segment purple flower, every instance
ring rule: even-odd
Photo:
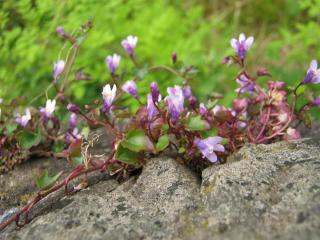
[[[41,107],[40,110],[40,111],[42,115],[45,120],[49,119],[52,115],[53,111],[54,113],[56,102],[56,100],[52,100],[48,99],[46,102],[46,106],[45,107]]]
[[[315,84],[320,83],[320,69],[317,69],[318,65],[317,61],[316,60],[312,60],[311,62],[305,78],[302,83],[302,84],[317,83]]]
[[[316,97],[312,102],[312,105],[318,107],[320,107],[320,97]]]
[[[66,135],[66,139],[68,143],[71,143],[75,141],[76,140],[81,139],[81,133],[80,135],[77,128],[75,128],[71,131],[73,132],[67,132]]]
[[[199,111],[202,116],[206,116],[208,112],[207,108],[205,107],[204,103],[200,103],[199,107]]]
[[[120,56],[116,54],[111,55],[113,56],[110,55],[106,57],[106,63],[109,70],[112,74],[114,73],[116,69],[119,65],[120,61]]]
[[[216,162],[217,160],[217,156],[215,152],[223,152],[225,151],[224,146],[219,143],[222,141],[222,138],[217,136],[218,137],[209,137],[205,139],[196,138],[194,141],[194,142],[197,147],[201,152],[203,156],[203,157],[207,158],[210,162]]]
[[[122,86],[122,90],[127,93],[133,96],[138,99],[139,97],[137,91],[136,83],[132,80],[128,80],[130,81],[126,81],[124,85]]]
[[[29,109],[27,108],[25,112],[25,115],[20,116],[19,114],[16,119],[16,123],[20,124],[23,128],[25,128],[30,120],[31,120],[31,114]]]
[[[152,82],[150,85],[150,89],[152,98],[155,103],[160,101],[161,99],[161,97],[158,86],[156,82]]]
[[[54,82],[56,82],[58,78],[64,70],[65,66],[65,61],[62,60],[58,60],[58,61],[54,63],[54,75],[53,73]]]
[[[174,88],[170,87],[167,89],[168,95],[166,98],[167,105],[168,105],[171,116],[174,121],[176,121],[183,111],[184,109],[184,99],[183,92],[180,86],[175,86]]]
[[[59,37],[64,37],[65,33],[64,28],[62,26],[58,26],[56,29],[56,32],[61,36]]]
[[[135,36],[130,35],[125,39],[121,42],[121,43],[123,47],[129,56],[133,56],[134,54],[134,50],[136,47],[137,41],[138,43],[138,38]]]
[[[184,98],[188,99],[191,95],[192,97],[192,94],[191,87],[188,85],[184,87],[183,90],[183,94]]]
[[[188,99],[189,104],[192,109],[194,109],[196,105],[197,101],[196,97],[192,96],[191,95]]]
[[[172,59],[173,64],[175,64],[177,61],[177,53],[175,52],[173,52],[171,57]]]
[[[236,89],[236,92],[239,93],[247,92],[251,94],[253,94],[255,90],[255,85],[245,74],[241,74],[236,80],[236,82],[240,84],[240,87]]]
[[[67,108],[70,112],[75,113],[77,114],[81,112],[78,106],[74,105],[76,104],[69,103],[67,106]]]
[[[116,91],[117,89],[116,85],[113,85],[112,90],[109,84],[107,84],[103,89],[102,96],[104,101],[103,110],[104,112],[108,112],[109,111],[113,101],[116,95]]]
[[[241,33],[238,40],[236,39],[232,39],[231,42],[230,41],[232,47],[238,55],[242,61],[245,57],[246,53],[251,47],[254,41],[254,37],[250,36],[247,40],[245,34]]]
[[[280,90],[284,89],[285,85],[285,82],[279,81],[269,81],[267,82],[269,89],[273,89]]]
[[[147,97],[147,105],[148,119],[150,123],[152,122],[157,112],[157,110],[154,104],[153,98],[152,98],[151,94],[148,94]]]
[[[76,122],[77,118],[77,115],[75,113],[71,113],[69,120],[69,127],[70,129],[74,129],[75,127]]]

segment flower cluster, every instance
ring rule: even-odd
[[[0,134],[0,156],[15,156],[20,152],[27,151],[30,155],[35,153],[47,156],[57,156],[66,158],[75,168],[66,179],[53,187],[48,176],[44,175],[38,185],[42,189],[50,188],[50,191],[43,191],[0,227],[2,229],[12,222],[18,222],[21,214],[27,214],[36,203],[49,194],[63,187],[67,194],[69,182],[75,178],[93,171],[108,171],[122,177],[126,177],[132,171],[143,166],[150,156],[167,151],[175,151],[188,166],[198,166],[202,168],[210,164],[226,162],[228,154],[235,152],[246,143],[265,144],[280,140],[294,140],[301,137],[298,127],[300,123],[310,127],[309,109],[320,106],[320,97],[305,97],[301,86],[320,83],[320,73],[316,60],[312,60],[304,79],[292,90],[282,81],[275,81],[265,68],[260,68],[255,72],[248,70],[245,60],[248,52],[255,40],[240,33],[239,39],[231,39],[231,45],[235,52],[234,56],[227,56],[223,62],[233,63],[240,66],[241,70],[233,80],[238,85],[231,107],[225,107],[219,103],[219,97],[200,102],[191,89],[193,67],[177,65],[177,53],[172,54],[172,66],[148,66],[147,75],[155,71],[167,71],[184,80],[180,83],[162,90],[156,81],[151,82],[148,92],[139,88],[145,81],[143,77],[133,75],[138,71],[115,73],[120,65],[120,55],[113,54],[106,57],[106,64],[110,74],[110,82],[106,82],[102,89],[102,103],[99,99],[80,107],[69,101],[74,97],[65,90],[77,81],[67,81],[75,59],[71,58],[67,61],[59,60],[53,65],[54,96],[51,100],[46,89],[46,105],[38,110],[28,105],[24,115],[17,114],[16,105],[22,98],[5,105],[1,99],[0,106],[11,110],[2,114],[2,118],[9,123],[15,122],[16,126],[5,127]],[[99,127],[106,129],[113,139],[109,155],[91,155],[88,149],[94,141],[88,137],[90,131]],[[91,20],[82,26],[83,35],[79,36],[68,33],[61,27],[57,28],[58,36],[71,43],[74,51],[78,51],[79,45],[92,26]],[[130,35],[121,42],[129,61],[132,61],[135,70],[139,70],[141,64],[137,62],[136,53],[138,38]],[[122,104],[123,96],[130,97],[135,103],[134,111]],[[50,146],[61,151],[41,151],[44,146]],[[70,117],[65,121],[57,116],[66,116],[66,110],[70,112]],[[64,79],[60,82],[59,77],[65,72]],[[82,187],[76,186],[72,191],[78,191]],[[51,177],[56,181],[59,176]],[[123,76],[128,72],[130,76]]]

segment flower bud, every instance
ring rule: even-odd
[[[184,98],[188,99],[191,95],[192,97],[192,94],[191,87],[188,85],[184,87],[183,90],[183,94]]]
[[[289,127],[287,130],[285,135],[284,136],[284,140],[293,140],[300,139],[301,137],[301,136],[300,132],[296,129]]]
[[[240,112],[245,111],[247,109],[248,105],[248,101],[245,97],[244,99],[235,99],[233,102],[233,107],[235,111]]]
[[[138,37],[129,35],[126,39],[124,39],[121,43],[123,47],[129,56],[133,56],[134,54],[134,50],[136,47],[136,45],[138,41]]]
[[[127,93],[138,99],[139,97],[137,92],[137,88],[136,83],[132,80],[127,81],[122,87],[122,90]]]
[[[156,82],[152,82],[150,85],[150,88],[152,99],[154,102],[158,102],[159,100],[160,93],[159,90],[158,86]]]
[[[272,76],[268,71],[266,68],[259,68],[257,71],[257,76],[260,76],[258,77],[263,76],[267,76],[271,77]]]
[[[69,120],[69,123],[68,124],[70,129],[74,129],[75,127],[77,117],[76,113],[71,113]]]
[[[61,60],[58,60],[58,61],[54,63],[54,75],[53,73],[54,82],[56,82],[59,76],[63,73],[65,66],[66,62],[65,64],[65,61]]]
[[[177,53],[175,52],[173,52],[171,58],[172,58],[172,62],[174,65],[177,61]]]
[[[56,29],[56,31],[59,35],[59,36],[63,38],[65,36],[65,32],[63,27],[62,26],[58,26]]]
[[[74,104],[71,103],[67,105],[67,108],[70,112],[75,113],[77,114],[81,112],[79,108],[80,107],[78,107]]]
[[[207,108],[205,107],[204,103],[200,103],[199,107],[199,111],[202,116],[206,116],[208,112]]]
[[[312,102],[312,105],[316,107],[320,107],[320,97],[316,97]]]
[[[111,55],[113,56],[110,55],[106,57],[106,64],[109,70],[112,74],[114,74],[117,67],[119,66],[121,57],[119,55],[115,54]]]
[[[316,60],[312,60],[307,71],[305,78],[302,82],[302,84],[319,84],[320,82],[320,76],[318,66],[318,64]]]
[[[194,96],[190,96],[188,99],[189,105],[192,107],[190,108],[195,108],[196,102],[197,104],[197,100]]]
[[[230,64],[232,62],[232,58],[229,56],[226,57],[225,56],[221,62],[221,64]]]

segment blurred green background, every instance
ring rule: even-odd
[[[58,58],[63,42],[56,34],[56,27],[60,25],[71,32],[92,16],[94,27],[82,47],[75,64],[77,69],[82,68],[94,78],[90,81],[79,83],[71,89],[76,102],[81,103],[100,97],[101,88],[110,78],[105,65],[105,57],[115,52],[122,56],[120,66],[128,69],[132,65],[121,46],[120,41],[130,34],[138,36],[139,40],[136,51],[139,63],[142,67],[145,63],[154,64],[171,64],[171,52],[176,51],[179,59],[196,67],[198,71],[191,84],[197,97],[203,98],[212,91],[222,93],[225,97],[224,103],[229,103],[234,94],[234,77],[239,69],[219,64],[223,57],[234,52],[230,46],[230,39],[238,36],[240,32],[256,37],[254,46],[248,54],[248,61],[256,66],[266,66],[277,80],[281,79],[293,85],[303,78],[311,59],[320,59],[320,14],[320,0],[195,0],[15,0],[1,0],[0,5],[0,96],[7,101],[20,95],[27,95],[29,99],[43,91],[52,80],[52,65]],[[161,83],[163,94],[165,87],[177,83],[182,83],[180,79],[166,73],[151,73],[139,83],[139,90],[142,94],[146,92],[151,81],[156,80]],[[125,78],[132,78],[130,71]]]

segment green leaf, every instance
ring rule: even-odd
[[[10,123],[6,125],[6,130],[8,135],[10,135],[17,129],[18,125],[14,123]]]
[[[77,157],[73,157],[71,158],[72,162],[72,165],[75,167],[82,164],[83,162],[83,156],[79,156]]]
[[[143,150],[149,151],[153,151],[154,148],[152,143],[149,138],[145,135],[144,131],[137,129],[138,130],[133,130],[128,133],[127,136],[127,140],[122,141],[123,148],[124,147],[130,149],[130,150],[135,152],[139,152]]]
[[[180,147],[178,151],[179,154],[182,154],[186,152],[186,149],[182,147]]]
[[[29,149],[34,146],[38,145],[41,141],[41,137],[42,138],[40,131],[39,133],[30,132],[28,131],[24,131],[18,135],[17,138],[18,142],[19,142],[21,147],[24,149]]]
[[[216,136],[218,135],[218,132],[216,128],[213,128],[209,130],[201,133],[201,137],[204,138],[206,138]]]
[[[314,99],[314,95],[313,91],[309,90],[310,89],[305,89],[301,95],[308,101],[312,101]],[[298,90],[299,92],[300,87]],[[304,85],[303,87],[305,87]]]
[[[64,149],[64,142],[62,141],[57,141],[53,146],[52,148],[53,152],[58,153],[62,152]]]
[[[163,124],[161,128],[164,132],[165,131],[169,130],[169,125],[167,124]]]
[[[139,165],[138,160],[138,153],[132,151],[128,149],[123,146],[122,147],[122,143],[120,143],[116,151],[115,158],[116,156],[116,159],[122,162],[133,165]]]
[[[164,135],[160,137],[156,145],[156,148],[157,152],[163,151],[169,144],[170,143],[169,138],[169,136],[168,135]]]
[[[303,120],[302,118],[303,124],[306,126],[304,127],[311,128],[312,124],[310,123],[312,123],[311,118],[311,114],[307,112],[306,111],[303,115]]]
[[[229,139],[225,138],[222,138],[221,144],[224,145],[228,144],[229,143]]]
[[[62,171],[56,174],[57,175],[49,176],[48,174],[48,170],[45,170],[36,180],[36,184],[39,189],[44,190],[48,189],[52,186],[54,185],[54,184],[62,174]]]
[[[90,128],[88,127],[84,127],[81,132],[81,135],[85,138],[83,139],[88,139],[88,136],[90,132]]]
[[[195,131],[200,131],[205,130],[209,128],[209,125],[207,121],[201,119],[201,116],[194,116],[196,117],[191,116],[187,121],[187,129]]]
[[[305,85],[301,85],[297,90],[297,95],[303,94],[306,90],[307,89]]]

